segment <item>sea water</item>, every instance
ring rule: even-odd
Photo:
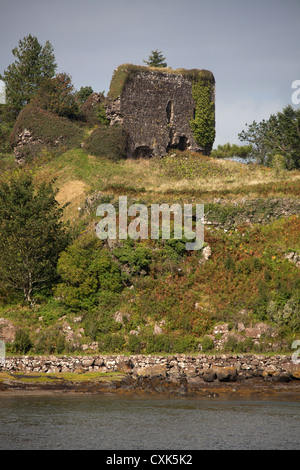
[[[83,395],[75,396],[53,395],[49,396],[0,396],[0,449],[4,450],[89,450],[185,450],[296,450],[300,449],[300,401],[239,400],[233,401],[229,400],[190,398],[159,398],[100,396]]]

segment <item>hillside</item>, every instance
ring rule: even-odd
[[[2,332],[10,331],[12,340],[17,330],[22,330],[19,343],[6,341],[8,352],[22,352],[22,344],[28,344],[25,352],[37,354],[87,352],[164,353],[210,351],[217,350],[235,352],[291,352],[291,344],[300,334],[299,291],[299,270],[300,230],[299,207],[300,172],[274,169],[252,164],[245,164],[223,159],[217,159],[189,152],[171,151],[165,158],[113,160],[93,155],[82,147],[61,152],[43,151],[41,156],[22,167],[17,166],[12,155],[3,156],[0,162],[1,180],[9,180],[11,176],[26,170],[32,174],[37,185],[55,180],[58,202],[62,205],[69,202],[63,217],[70,222],[73,242],[64,255],[61,272],[74,269],[74,261],[86,267],[82,278],[72,283],[71,277],[62,279],[50,294],[42,292],[36,294],[34,305],[28,306],[18,297],[3,292],[0,312]],[[95,214],[98,204],[109,202],[117,207],[119,196],[127,196],[129,204],[139,202],[148,206],[154,203],[205,204],[205,249],[200,251],[186,251],[181,240],[156,240],[100,242],[95,235],[95,226],[99,219]],[[84,290],[83,283],[92,277],[91,268],[96,252],[109,271],[103,273],[110,287],[99,290]],[[85,140],[90,132],[85,129]]]

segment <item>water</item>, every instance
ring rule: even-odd
[[[291,401],[235,401],[193,398],[156,398],[97,396],[0,396],[0,450],[7,450],[89,450],[185,450],[261,450],[300,450],[300,403]]]

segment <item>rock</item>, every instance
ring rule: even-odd
[[[293,377],[295,379],[300,379],[300,364],[297,364],[291,363],[289,367],[288,366],[288,371],[292,378]]]
[[[0,318],[0,340],[1,340],[5,343],[10,343],[14,342],[15,338],[16,328],[12,322],[6,319],[2,318]]]
[[[119,360],[116,364],[117,371],[124,373],[127,373],[132,371],[133,365],[132,361],[129,359],[127,360]]]
[[[215,371],[210,369],[211,370],[207,370],[204,372],[202,377],[205,382],[212,382],[217,378],[216,373]]]
[[[117,311],[113,316],[113,317],[115,321],[124,325],[124,316],[129,322],[131,315],[127,313],[123,313],[119,311]]]
[[[213,370],[215,372],[217,379],[221,382],[236,381],[237,375],[237,371],[236,367],[232,367],[228,366],[230,367],[214,367]]]
[[[157,376],[159,375],[166,376],[167,372],[166,365],[164,364],[159,364],[155,365],[151,365],[140,368],[135,372],[137,376],[144,376],[142,377],[149,376]]]
[[[265,323],[258,323],[253,327],[245,328],[245,336],[257,339],[259,338],[264,334],[270,334],[270,335],[274,332],[273,328],[269,325]]]
[[[228,333],[229,331],[229,327],[228,323],[224,323],[224,324],[217,325],[215,326],[213,331],[213,335],[222,334]]]
[[[90,367],[94,365],[94,359],[84,359],[82,362],[83,367]]]
[[[212,253],[211,249],[212,248],[208,245],[204,247],[202,251],[202,256],[206,262],[209,258],[210,258]]]
[[[162,328],[157,325],[154,326],[153,334],[155,335],[159,335],[163,333],[163,332]]]
[[[133,335],[138,336],[139,335],[139,331],[137,330],[130,330],[129,335]]]
[[[297,268],[300,268],[300,254],[297,254],[297,252],[289,252],[283,257],[289,260],[291,262],[295,264]]]

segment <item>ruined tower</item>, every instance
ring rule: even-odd
[[[206,154],[210,153],[213,144],[215,133],[215,81],[212,73],[206,70],[193,69],[193,70],[145,67],[128,64],[123,64],[115,70],[111,81],[106,108],[106,113],[111,125],[121,125],[128,134],[127,157],[140,157],[163,156],[172,148],[183,150],[200,151]]]

